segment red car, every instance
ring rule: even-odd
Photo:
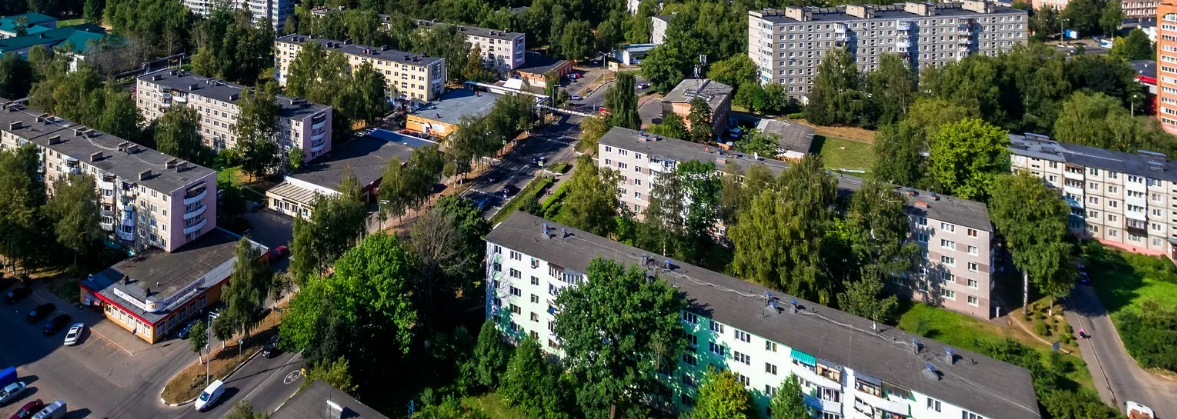
[[[12,415],[9,419],[28,419],[43,409],[45,405],[42,400],[38,399],[26,404],[18,411]]]
[[[271,250],[269,256],[270,261],[276,261],[284,257],[289,256],[290,252],[289,248],[286,246],[278,246]]]

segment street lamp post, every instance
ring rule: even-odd
[[[208,321],[206,325],[206,348],[205,348],[209,355],[209,359],[206,363],[206,387],[208,386],[211,373],[211,349],[209,340],[212,336],[211,331],[211,325],[214,320],[219,317],[219,313],[212,312],[210,311],[208,315]]]
[[[1065,44],[1065,39],[1066,35],[1065,32],[1064,23],[1069,21],[1071,19],[1061,19],[1060,17],[1060,44]]]

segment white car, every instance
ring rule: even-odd
[[[581,96],[573,94],[573,95],[570,96],[570,99],[576,101],[581,100],[582,98]]]
[[[64,346],[72,346],[77,344],[82,335],[84,331],[85,325],[82,323],[77,323],[72,325],[66,335],[64,341]]]
[[[26,384],[23,382],[18,382],[9,385],[0,390],[0,405],[3,405],[15,400],[26,388]]]
[[[224,383],[220,380],[216,380],[207,387],[198,397],[194,403],[194,406],[197,411],[203,411],[207,409],[212,405],[220,398],[224,391]]]

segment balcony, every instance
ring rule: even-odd
[[[856,399],[856,409],[858,408],[859,400],[877,409],[880,409],[891,412],[909,412],[908,403],[895,401],[875,396],[871,394],[862,392],[856,389],[853,394]]]
[[[198,190],[190,191],[185,195],[184,205],[189,205],[201,201],[207,194],[207,188],[201,187]]]
[[[134,228],[133,224],[131,225],[123,225],[119,227],[116,234],[121,240],[128,241],[132,241],[135,239]]]
[[[1148,236],[1147,222],[1136,220],[1128,219],[1125,225],[1125,230],[1130,233],[1140,236]]]
[[[911,28],[911,22],[903,21],[899,22],[898,23],[898,30],[901,31],[909,31]]]
[[[114,230],[114,225],[113,221],[111,222],[100,222],[99,224],[101,229],[105,231],[109,232]]]
[[[835,33],[838,34],[845,34],[847,30],[846,31],[846,26],[842,24],[837,24],[835,27]]]
[[[113,192],[115,188],[115,179],[112,177],[104,177],[98,180],[98,187],[103,190],[109,190]]]
[[[205,205],[201,204],[193,209],[193,210],[185,212],[183,218],[186,221],[199,216],[203,214],[207,209]]]
[[[312,142],[311,152],[318,152],[324,149],[326,145],[326,141],[322,141],[317,144],[313,143]]]
[[[897,40],[896,47],[898,48],[902,51],[900,52],[906,52],[906,49],[910,47],[910,41],[906,39],[902,39],[898,41]]]
[[[319,134],[314,134],[311,139],[313,143],[321,140],[326,137],[326,132],[324,129],[324,131],[317,133]]]
[[[194,224],[189,227],[184,227],[183,233],[186,235],[197,231],[204,227],[207,222],[207,219],[201,219],[199,222]]]
[[[173,94],[172,97],[173,101],[177,103],[181,103],[186,104],[188,101],[187,94]]]
[[[320,120],[316,121],[315,121],[313,125],[312,124],[312,129],[317,130],[325,126],[326,122],[326,118],[325,117]]]

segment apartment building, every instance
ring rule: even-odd
[[[207,17],[218,7],[227,6],[235,9],[246,10],[251,14],[253,23],[257,25],[270,25],[278,34],[283,32],[287,18],[294,15],[295,9],[295,0],[182,0],[183,4],[196,15]]]
[[[1121,0],[1121,9],[1126,19],[1154,19],[1157,15],[1157,6],[1161,3],[1155,0]],[[1031,5],[1035,10],[1039,10],[1046,6],[1060,11],[1066,8],[1070,0],[1032,0]]]
[[[876,69],[883,54],[898,54],[907,59],[912,68],[919,70],[956,61],[973,54],[997,55],[1027,41],[1028,12],[977,0],[965,0],[961,2],[929,3],[912,2],[889,5],[847,5],[827,8],[807,7],[788,7],[782,10],[749,11],[749,55],[758,66],[761,83],[781,83],[789,95],[805,101],[820,62],[826,52],[834,48],[846,48],[854,57],[861,73]]]
[[[1015,171],[1024,170],[1044,179],[1049,185],[1056,189],[1071,208],[1069,226],[1074,233],[1097,240],[1105,244],[1132,252],[1153,255],[1163,255],[1177,261],[1177,200],[1177,162],[1166,159],[1163,154],[1145,151],[1134,153],[1121,152],[1056,142],[1045,136],[1033,134],[1017,135],[1010,134],[1011,169]]]
[[[1022,368],[891,328],[875,328],[871,321],[672,259],[667,259],[614,241],[517,211],[487,234],[487,315],[512,342],[530,336],[552,355],[563,354],[553,326],[561,307],[554,302],[562,291],[591,280],[586,273],[589,262],[598,257],[645,269],[650,275],[660,277],[684,295],[687,305],[680,318],[688,342],[676,365],[658,373],[670,391],[655,400],[677,412],[689,411],[697,398],[700,381],[709,366],[729,371],[752,393],[758,410],[768,416],[769,400],[789,374],[797,376],[804,389],[806,404],[820,410],[816,418],[953,419],[1040,419],[1030,372]]]
[[[684,79],[673,89],[665,95],[661,102],[663,119],[671,114],[679,115],[687,129],[692,129],[689,117],[692,101],[697,98],[705,100],[711,112],[712,134],[717,138],[723,135],[728,126],[728,122],[734,90],[731,86],[713,80],[712,79]]]
[[[217,204],[216,174],[213,170],[172,157],[113,136],[14,102],[0,104],[0,149],[13,149],[32,142],[39,150],[42,160],[38,171],[48,187],[72,174],[85,174],[93,177],[99,190],[101,213],[100,227],[111,234],[112,240],[137,252],[154,247],[170,252],[216,228]]]
[[[1157,115],[1165,131],[1177,136],[1177,0],[1164,0],[1156,7],[1158,26],[1158,34],[1156,42],[1158,62],[1157,77],[1158,81],[1157,106]]]
[[[139,76],[136,83],[136,106],[146,121],[153,121],[161,117],[169,106],[186,106],[196,110],[201,116],[200,134],[206,146],[218,151],[237,147],[233,128],[240,113],[238,105],[241,92],[245,87],[215,79],[198,76],[185,71],[165,69]],[[310,161],[329,152],[331,148],[332,121],[332,108],[300,99],[279,95],[277,99],[278,105],[278,132],[275,140],[280,145],[283,157],[293,148],[303,149],[305,161]]]
[[[651,44],[660,45],[665,42],[665,37],[669,22],[673,15],[657,15],[651,17],[652,30],[651,31]]]
[[[465,34],[467,42],[471,48],[478,45],[484,65],[505,73],[518,67],[526,61],[526,35],[523,33],[503,31],[470,26],[464,26],[458,25],[457,30]],[[429,29],[437,25],[446,25],[448,24],[425,20],[414,20],[420,29]],[[389,27],[388,16],[382,16],[385,20],[384,25],[386,29]]]
[[[305,42],[317,42],[329,52],[338,52],[344,54],[353,72],[366,63],[371,63],[376,70],[384,74],[387,84],[386,94],[390,97],[407,101],[428,102],[436,100],[444,91],[447,72],[444,58],[392,50],[385,46],[377,47],[353,44],[348,41],[339,41],[303,35],[287,35],[275,39],[275,60],[276,78],[281,86],[285,86],[289,67]]]
[[[988,318],[993,314],[990,305],[992,262],[991,244],[993,230],[985,204],[908,188],[900,188],[900,192],[907,197],[906,209],[911,223],[912,238],[921,246],[923,263],[905,278],[894,278],[889,285],[897,295],[982,318]],[[674,171],[678,164],[691,161],[714,162],[721,173],[727,164],[735,164],[744,169],[760,163],[777,175],[788,167],[786,162],[727,152],[701,144],[657,136],[638,131],[614,127],[599,140],[598,153],[600,166],[618,170],[621,175],[621,203],[638,215],[649,205],[649,196],[658,179],[658,174]],[[845,197],[862,186],[862,178],[838,174],[839,195]]]

